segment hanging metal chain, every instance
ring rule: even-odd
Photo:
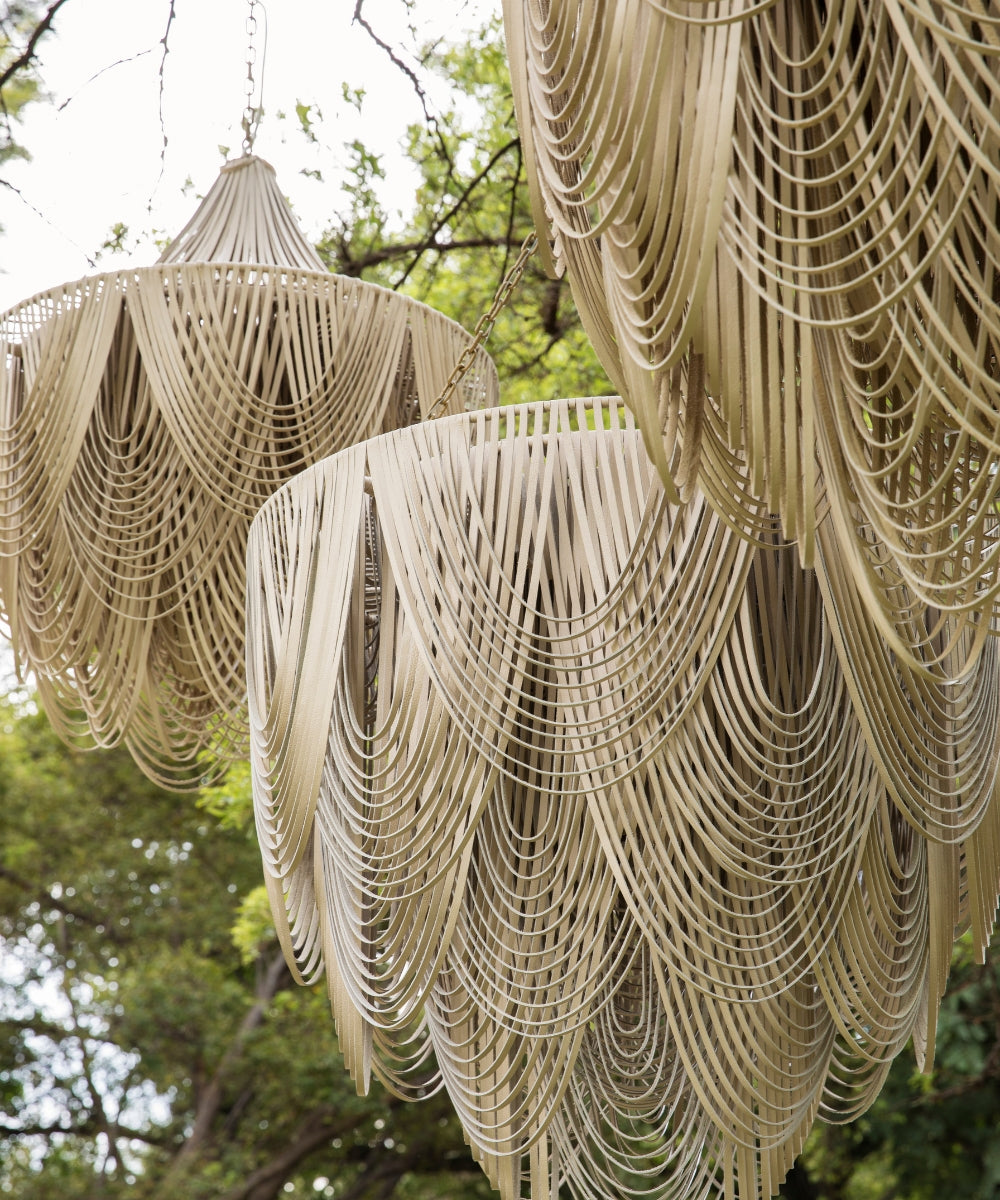
[[[432,419],[449,400],[472,365],[479,350],[489,337],[500,313],[508,303],[522,276],[529,260],[537,247],[537,235],[533,230],[524,240],[516,260],[499,285],[489,309],[482,315],[475,328],[472,339],[459,358],[439,396],[423,419]]]
[[[266,54],[266,11],[260,0],[249,0],[249,11],[245,26],[248,37],[247,58],[247,72],[244,88],[246,100],[242,121],[243,137],[242,149],[245,156],[251,154],[263,107],[263,72],[261,76],[260,94],[255,105],[254,98],[257,88],[254,69],[257,61],[256,38],[258,25],[256,12],[259,8],[264,18]]]

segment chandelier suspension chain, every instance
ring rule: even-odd
[[[523,241],[517,258],[500,283],[489,308],[480,318],[473,332],[472,339],[457,361],[439,396],[423,419],[429,420],[445,410],[456,389],[477,358],[478,352],[488,339],[500,314],[509,303],[538,244],[536,234],[533,229]]]
[[[244,156],[249,156],[252,152],[255,138],[263,109],[263,74],[266,57],[267,23],[266,10],[260,0],[249,0],[249,9],[245,26],[248,39],[246,63],[247,71],[244,85],[245,105],[242,120],[243,138],[242,147]],[[258,23],[256,10],[260,9],[264,22],[264,39],[261,57],[261,76],[259,92],[255,71],[257,60],[256,42]],[[258,103],[253,102],[256,93]]]

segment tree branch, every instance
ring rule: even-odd
[[[445,1093],[439,1092],[433,1100],[424,1101],[427,1111],[422,1126],[423,1134],[408,1142],[407,1148],[390,1154],[365,1155],[360,1173],[345,1191],[340,1194],[339,1200],[389,1200],[402,1177],[411,1172],[437,1175],[445,1171],[478,1176],[479,1172],[469,1157],[464,1154],[458,1159],[453,1156],[443,1158],[434,1132],[439,1119],[451,1111]],[[258,1200],[253,1196],[247,1200]],[[272,1200],[268,1197],[259,1200]]]
[[[283,956],[280,952],[272,960],[258,985],[254,1003],[245,1015],[199,1100],[191,1133],[182,1146],[156,1192],[155,1197],[173,1197],[179,1194],[179,1185],[207,1141],[212,1123],[218,1114],[223,1098],[223,1087],[227,1073],[242,1052],[247,1038],[263,1022],[266,1010],[288,972]]]
[[[22,191],[5,179],[0,179],[0,185],[11,191],[39,218],[47,225],[62,236],[66,236],[44,213],[26,197]],[[91,268],[95,268],[97,264],[95,259],[71,239],[67,237],[66,240],[84,257]]]
[[[994,1044],[984,1062],[981,1070],[977,1075],[951,1087],[929,1093],[919,1098],[918,1103],[922,1105],[936,1105],[977,1090],[993,1082],[1000,1073],[1000,1040]]]
[[[41,1122],[27,1123],[13,1122],[0,1115],[0,1133],[17,1138],[32,1136],[48,1138],[59,1135],[89,1137],[100,1131],[98,1123],[91,1116],[81,1122],[69,1124],[61,1122]]]
[[[396,290],[405,282],[415,267],[422,253],[433,246],[438,233],[470,202],[473,192],[488,176],[498,161],[516,147],[520,153],[520,138],[513,138],[495,151],[487,163],[468,184],[462,193],[445,213],[439,216],[432,226],[420,249],[415,254],[413,260],[393,286]]]
[[[119,936],[105,916],[77,906],[68,905],[64,900],[55,898],[43,888],[40,891],[38,881],[29,879],[5,866],[0,865],[0,879],[6,880],[24,892],[26,896],[44,908],[51,908],[76,920],[95,928],[99,925],[105,925],[104,935],[108,941],[117,944],[122,944],[125,939]]]
[[[76,92],[69,96],[56,107],[56,111],[61,113],[88,87],[106,73],[118,67],[145,57],[153,52],[153,48],[148,48],[117,60],[102,67],[87,79]]]
[[[416,1148],[403,1154],[371,1156],[367,1158],[365,1165],[350,1187],[340,1194],[340,1200],[388,1200],[402,1176],[408,1172],[420,1158],[420,1149]]]
[[[23,1032],[46,1037],[57,1043],[77,1037],[77,1032],[72,1028],[35,1013],[29,1017],[16,1017],[8,1016],[0,1018],[0,1029]]]
[[[523,166],[523,151],[520,139],[517,139],[517,169],[515,173],[513,185],[510,189],[504,257],[497,285],[497,289],[506,277],[510,264],[510,258],[515,244],[514,239],[514,229],[516,221],[517,209],[518,186],[521,181]]]
[[[434,119],[429,111],[425,93],[414,71],[400,59],[391,46],[378,35],[364,16],[362,12],[365,0],[356,0],[353,16],[353,22],[359,24],[366,32],[375,44],[386,53],[393,65],[409,79],[420,102],[425,119],[431,123]]]
[[[368,250],[358,257],[351,257],[349,245],[342,239],[339,244],[340,256],[337,264],[342,274],[357,276],[366,269],[413,255],[430,252],[442,254],[465,249],[506,248],[508,244],[507,235],[500,237],[457,238],[449,241],[427,240],[393,243]]]
[[[370,1114],[363,1110],[346,1115],[331,1106],[322,1106],[308,1114],[282,1151],[236,1186],[222,1196],[219,1200],[271,1200],[278,1195],[288,1177],[308,1155],[328,1143],[331,1139],[351,1132],[368,1119]],[[403,1103],[396,1097],[386,1096],[385,1106],[388,1110]]]
[[[69,0],[54,0],[47,10],[43,18],[34,28],[22,53],[10,62],[0,74],[0,92],[18,72],[28,67],[35,57],[37,45],[41,37],[51,30],[54,18],[59,9]]]
[[[169,52],[168,40],[172,24],[175,17],[175,0],[170,0],[166,25],[160,43],[162,47],[162,54],[158,73],[159,83],[159,120],[162,140],[161,151],[160,179],[162,179],[165,168],[166,153],[168,140],[164,116],[164,77],[166,60]]]
[[[34,1137],[50,1138],[55,1136],[92,1138],[95,1134],[105,1131],[105,1127],[99,1125],[91,1114],[85,1120],[68,1124],[63,1122],[17,1122],[0,1115],[0,1135],[13,1138]],[[124,1138],[162,1149],[168,1148],[171,1144],[168,1136],[132,1129],[116,1121],[108,1123],[107,1128],[112,1131],[115,1137]]]
[[[356,0],[353,21],[361,25],[378,47],[386,53],[393,65],[409,79],[419,100],[426,124],[432,129],[441,155],[447,166],[447,179],[454,179],[454,161],[448,149],[437,118],[430,112],[425,91],[414,71],[401,60],[389,44],[378,35],[362,14],[365,0]]]

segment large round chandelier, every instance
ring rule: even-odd
[[[814,570],[773,523],[751,544],[697,491],[675,506],[619,400],[519,406],[456,416],[380,436],[312,466],[274,494],[253,522],[248,543],[247,656],[255,812],[274,915],[289,964],[308,982],[325,968],[342,1050],[362,1089],[372,1073],[407,1099],[446,1087],[480,1163],[504,1198],[550,1195],[564,1181],[578,1197],[771,1196],[817,1117],[844,1121],[870,1105],[894,1057],[912,1036],[922,1065],[932,1061],[936,1017],[956,932],[971,926],[980,953],[987,945],[1000,882],[1000,809],[993,798],[1000,747],[1000,648],[994,638],[973,654],[971,627],[946,623],[944,648],[901,626],[921,670],[896,657],[864,604],[828,523],[819,527]]]
[[[900,588],[926,611],[990,625],[1000,589],[996,516],[1000,483],[1000,318],[1000,11],[995,3],[926,3],[915,0],[597,0],[504,0],[504,15],[514,90],[538,228],[552,234],[552,270],[564,270],[601,360],[635,412],[668,491],[675,499],[702,491],[719,514],[753,538],[768,530],[760,514],[779,513],[784,534],[813,562],[820,523],[828,511],[847,562],[885,636],[893,641]]]
[[[170,787],[198,786],[206,775],[205,751],[219,764],[245,751],[244,612],[245,540],[250,521],[266,497],[302,468],[354,442],[410,422],[435,401],[470,338],[460,327],[426,306],[374,285],[329,273],[300,231],[268,163],[249,153],[226,165],[191,220],[154,266],[97,275],[36,295],[0,316],[0,599],[17,661],[34,675],[46,711],[65,738],[105,746],[124,740],[147,775]],[[495,370],[481,351],[450,400],[453,409],[496,400]]]

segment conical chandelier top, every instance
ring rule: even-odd
[[[250,521],[265,498],[302,468],[371,435],[408,424],[436,400],[470,338],[459,326],[425,305],[372,284],[328,273],[299,228],[268,164],[249,155],[226,165],[194,215],[157,265],[97,275],[40,293],[0,316],[0,606],[21,669],[33,673],[46,711],[64,737],[90,746],[125,742],[145,772],[168,787],[196,787],[211,770],[245,751],[244,599],[245,541]],[[455,408],[495,402],[496,370],[481,350],[450,403]]]
[[[268,264],[313,271],[327,270],[315,248],[304,236],[287,201],[280,190],[273,167],[258,156],[248,154],[226,164],[188,223],[170,243],[157,262],[164,263],[194,263],[203,262]]]

